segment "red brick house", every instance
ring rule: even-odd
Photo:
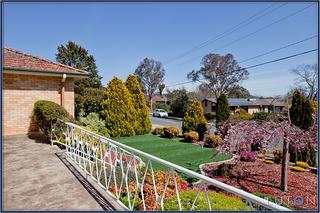
[[[74,79],[83,78],[87,77],[88,73],[84,71],[34,56],[13,49],[5,48],[4,47],[2,64],[3,72],[2,80],[3,86],[3,97],[2,101],[3,117],[3,135],[24,134],[30,132],[37,131],[37,128],[31,119],[34,103],[39,100],[49,100],[61,105],[72,115],[74,115]]]

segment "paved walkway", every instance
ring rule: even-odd
[[[95,191],[91,184],[74,170],[70,168],[60,155],[57,155],[58,149],[49,145],[48,143],[44,143],[43,137],[35,136],[31,139],[25,135],[17,136],[5,136],[3,142],[3,206],[4,210],[93,210],[97,211],[101,210],[113,210],[112,205],[97,191]]]

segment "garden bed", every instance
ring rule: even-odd
[[[317,191],[317,175],[309,172],[296,172],[289,169],[288,174],[288,192],[284,192],[280,190],[281,170],[281,165],[273,164],[267,164],[260,161],[255,162],[251,162],[239,163],[234,166],[234,170],[241,171],[236,174],[220,177],[215,174],[215,165],[207,165],[203,166],[203,170],[206,174],[208,176],[217,180],[241,189],[253,194],[262,193],[276,198],[294,209],[313,210],[317,209],[318,198]],[[296,205],[294,201],[297,196],[302,196],[305,202],[301,205]]]

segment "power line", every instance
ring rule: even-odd
[[[314,36],[309,37],[299,41],[283,46],[279,48],[274,49],[264,53],[258,55],[241,61],[237,63],[241,63],[245,62],[261,57],[277,51],[293,46],[307,41],[312,39],[318,37],[318,35],[314,35]]]
[[[239,38],[230,42],[223,46],[213,50],[214,51],[220,50],[233,44],[244,39],[253,35],[270,27],[287,19],[298,14],[299,13],[307,9],[313,5],[315,4],[311,4],[307,6],[290,14],[279,19],[254,31]],[[193,58],[192,58],[184,62],[180,63],[180,65],[188,63],[202,56],[198,56]]]
[[[203,42],[187,51],[183,53],[164,62],[164,64],[168,64],[191,53],[208,45],[220,39],[225,37],[242,28],[254,22],[271,13],[282,7],[288,3],[284,3],[268,12],[264,13],[264,12],[268,10],[274,6],[273,4],[266,8],[256,13],[238,24],[230,28],[214,37],[211,38]],[[262,13],[262,15],[258,16],[258,15]]]
[[[269,61],[265,62],[254,65],[253,65],[243,68],[235,70],[231,71],[233,72],[236,71],[240,71],[245,69],[249,69],[261,66],[268,64],[273,63],[284,60],[295,57],[306,54],[317,51],[319,49],[314,49],[306,51],[291,55],[277,59],[276,59]],[[190,80],[192,81],[188,81],[180,83],[167,86],[165,87],[171,87],[186,84],[194,82],[194,81]],[[204,79],[199,79],[199,81],[206,80]]]

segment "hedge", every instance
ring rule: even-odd
[[[39,100],[41,101],[37,101],[34,105],[33,114],[34,119],[36,122],[40,130],[44,133],[46,137],[51,138],[52,124],[56,123],[58,119],[65,121],[69,121],[74,122],[74,121],[71,115],[61,106],[51,101],[43,100]]]

